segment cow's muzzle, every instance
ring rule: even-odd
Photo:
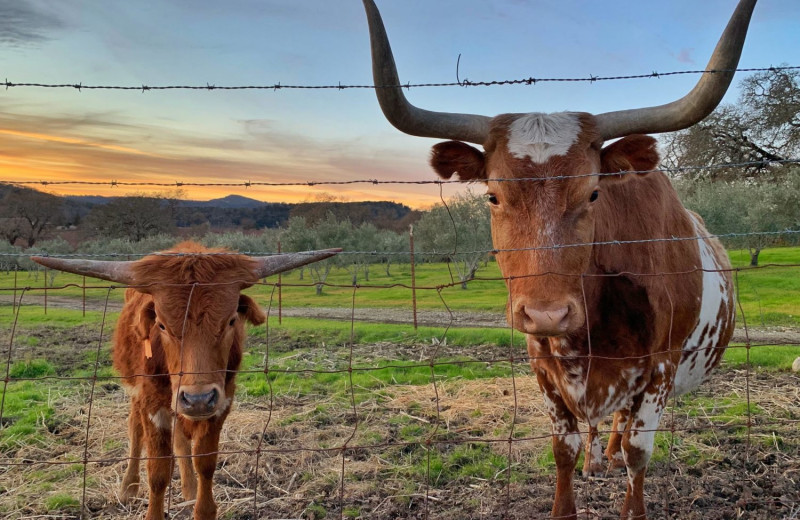
[[[182,386],[179,390],[177,396],[177,412],[191,420],[200,420],[209,418],[215,414],[220,401],[220,391],[216,385],[211,385],[193,386]]]
[[[525,301],[514,304],[513,315],[513,327],[521,331],[532,335],[554,337],[563,336],[571,332],[581,324],[577,305],[569,301],[544,303],[532,301]]]

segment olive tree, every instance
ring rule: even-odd
[[[416,249],[423,255],[441,258],[451,263],[456,270],[463,289],[467,289],[467,282],[473,279],[482,262],[486,260],[492,248],[491,236],[490,215],[485,196],[469,190],[453,197],[445,204],[437,205],[423,215],[415,226]]]

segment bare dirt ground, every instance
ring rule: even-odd
[[[241,391],[224,431],[215,485],[220,517],[237,520],[351,518],[511,519],[548,518],[554,486],[554,471],[548,455],[549,427],[535,382],[521,362],[513,377],[470,380],[456,378],[418,385],[388,385],[377,390],[351,389],[355,404],[320,389],[318,393],[287,390],[272,396],[252,397]],[[650,518],[693,520],[752,519],[795,519],[800,517],[800,378],[787,372],[756,373],[724,367],[695,394],[678,399],[662,421],[656,456],[650,466],[646,490]],[[49,399],[57,414],[46,421],[45,440],[0,452],[0,511],[8,519],[77,518],[76,507],[55,507],[47,500],[60,492],[87,506],[87,517],[105,519],[141,517],[146,506],[146,492],[128,506],[118,502],[118,489],[127,456],[125,422],[128,401],[117,381],[84,379],[68,389],[43,379],[36,384],[53,386]],[[485,364],[508,356],[507,349],[489,345],[473,346],[370,344],[347,347],[321,344],[307,338],[276,347],[276,351],[334,370],[346,369],[350,356],[366,364],[381,360],[414,360],[462,356]],[[97,331],[89,326],[62,330],[25,331],[38,339],[15,350],[15,356],[44,357],[71,370],[91,366],[89,353],[97,350]],[[586,479],[576,471],[575,486],[580,518],[617,518],[626,486],[623,474]],[[176,475],[170,496],[170,516],[182,519],[191,518],[191,504],[183,503]],[[264,338],[252,338],[251,352],[264,352]],[[749,401],[751,413],[740,410]]]

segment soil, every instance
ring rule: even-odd
[[[548,518],[554,490],[554,469],[547,456],[550,426],[535,382],[521,361],[513,377],[471,380],[456,378],[419,385],[389,385],[377,390],[352,388],[352,402],[327,391],[324,383],[313,393],[290,391],[258,397],[239,392],[236,407],[226,423],[214,485],[221,519],[351,518],[510,519]],[[797,519],[800,515],[800,378],[788,372],[751,372],[724,367],[694,394],[675,400],[662,421],[661,455],[651,462],[645,487],[649,517],[688,520],[757,519]],[[86,504],[87,517],[105,519],[141,517],[146,506],[145,492],[129,506],[118,502],[118,489],[127,456],[126,428],[127,398],[116,379],[83,380],[69,389],[43,378],[38,385],[53,385],[50,399],[57,414],[46,421],[45,441],[0,452],[0,509],[6,518],[77,518],[77,508],[52,509],[46,500],[59,492]],[[385,343],[346,346],[326,345],[313,338],[276,338],[271,343],[271,353],[295,356],[299,365],[324,370],[346,370],[353,358],[361,365],[388,360],[418,361],[458,356],[486,364],[508,357],[508,349],[494,346],[452,347],[445,344],[404,345]],[[77,327],[65,330],[25,330],[25,336],[37,338],[14,348],[13,357],[45,357],[59,367],[59,376],[93,366],[99,342],[96,327]],[[626,477],[619,472],[599,478],[584,478],[575,470],[575,491],[581,518],[617,518],[626,487]],[[190,519],[191,504],[183,504],[176,475],[170,496],[170,517]],[[265,338],[253,337],[248,346],[251,353],[264,353]],[[746,398],[753,413],[728,411]],[[100,367],[108,366],[107,350],[101,349]]]

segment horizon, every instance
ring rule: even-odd
[[[440,184],[426,162],[435,140],[405,135],[385,121],[372,89],[185,90],[131,91],[30,87],[10,87],[0,91],[0,182],[30,182],[26,186],[57,194],[118,196],[136,192],[163,193],[183,186],[192,200],[209,200],[231,194],[278,202],[297,203],[312,197],[344,197],[351,201],[395,201],[413,208],[427,207],[466,189],[466,185]],[[149,85],[371,85],[372,79],[366,19],[360,2],[280,1],[178,4],[154,0],[112,6],[84,0],[0,4],[0,76],[8,82],[126,86]],[[576,0],[499,0],[488,5],[480,0],[410,0],[401,3],[377,0],[395,54],[401,83],[450,83],[458,78],[481,82],[529,77],[584,78],[703,69],[736,4],[734,0],[651,2],[624,0],[601,4]],[[507,112],[581,110],[594,113],[661,104],[685,95],[700,78],[696,73],[648,79],[484,87],[437,87],[408,89],[409,101],[424,109],[492,115]],[[794,0],[774,0],[757,4],[739,68],[798,65],[796,51],[800,46],[800,4]],[[723,103],[735,102],[744,73],[738,73]],[[161,187],[111,186],[114,182],[161,183]],[[244,187],[247,182],[291,183],[295,186]],[[52,183],[67,181],[103,183],[96,186]],[[379,184],[330,184],[375,179]],[[188,187],[185,183],[241,185]]]

